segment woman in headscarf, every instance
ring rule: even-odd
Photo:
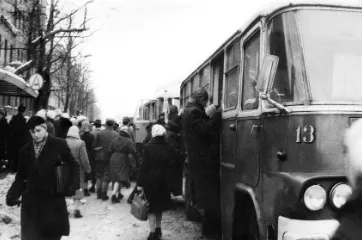
[[[123,185],[129,181],[129,171],[130,159],[135,155],[136,151],[130,135],[126,126],[121,127],[119,132],[119,136],[112,141],[109,147],[108,152],[110,155],[110,169],[109,167],[110,180],[113,184],[113,188],[112,195],[111,199],[112,203],[119,203],[123,196],[120,189],[122,183]]]
[[[7,206],[13,206],[21,204],[21,240],[59,240],[63,236],[68,236],[70,228],[67,208],[64,195],[69,196],[74,195],[75,190],[79,188],[79,165],[72,155],[69,148],[64,140],[48,135],[45,120],[38,116],[32,116],[26,124],[33,140],[29,142],[19,151],[19,170],[12,185],[7,194],[6,199]],[[70,167],[71,185],[68,189],[67,193],[61,195],[56,192],[56,176],[54,167],[60,164],[60,160],[64,162]],[[21,195],[21,203],[19,200]]]
[[[85,197],[86,196],[90,196],[90,194],[88,188],[88,181],[90,180],[92,181],[92,185],[91,189],[95,187],[95,171],[94,173],[95,165],[92,147],[94,139],[94,135],[92,133],[91,135],[92,127],[92,126],[89,121],[85,120],[83,120],[81,124],[80,133],[81,141],[82,139],[85,143],[86,148],[89,162],[91,167],[91,173],[86,175],[84,184],[84,188],[83,188]]]
[[[71,126],[68,132],[66,140],[68,145],[71,150],[73,157],[77,160],[80,165],[80,187],[76,192],[74,197],[75,203],[74,217],[77,218],[81,218],[82,216],[79,209],[79,202],[82,195],[82,191],[86,188],[85,185],[87,185],[84,180],[85,178],[85,172],[89,173],[91,172],[91,168],[89,162],[87,153],[84,141],[80,139],[79,132],[79,128],[76,126]]]
[[[144,192],[145,196],[149,203],[149,215],[150,233],[147,240],[157,240],[161,238],[162,234],[161,228],[162,212],[172,208],[172,204],[170,196],[169,180],[169,176],[168,172],[173,161],[182,161],[182,155],[171,145],[165,140],[166,129],[162,126],[156,123],[152,128],[152,139],[145,146],[143,152],[143,159],[140,168],[137,183],[140,189]]]

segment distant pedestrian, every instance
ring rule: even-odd
[[[71,151],[73,156],[80,166],[80,188],[76,190],[79,191],[83,191],[83,189],[87,189],[87,187],[85,181],[85,174],[87,173],[91,173],[91,167],[88,158],[86,147],[84,141],[80,139],[79,132],[79,130],[77,126],[73,126],[68,130],[66,141]],[[77,198],[77,195],[81,193],[77,192],[76,191],[74,199],[75,203],[74,217],[77,218],[81,218],[82,216],[79,209],[79,198]]]
[[[48,135],[49,133],[51,136],[55,136],[55,132],[54,119],[56,116],[56,115],[55,111],[51,110],[48,110],[46,114],[46,122]]]
[[[100,119],[96,119],[94,122],[93,126],[93,130],[91,132],[94,137],[95,137],[95,136],[98,132],[102,130],[101,127],[102,127],[102,123]]]
[[[59,121],[59,129],[57,126],[56,131],[56,137],[63,138],[65,139],[67,135],[69,128],[73,125],[71,121],[70,122],[70,117],[68,113],[63,113],[60,118]],[[56,126],[58,125],[57,123]]]
[[[11,120],[10,121],[10,145],[9,143],[10,149],[10,165],[13,172],[17,172],[18,166],[19,151],[29,140],[29,134],[27,130],[26,124],[26,120],[24,116],[24,111],[25,113],[26,108],[23,104],[18,107],[18,111],[17,115],[13,116]]]
[[[136,151],[130,135],[127,130],[121,129],[119,132],[119,136],[113,140],[109,146],[108,151],[110,158],[109,172],[110,176],[109,177],[110,181],[114,184],[111,199],[112,203],[117,203],[124,197],[121,193],[121,186],[126,184],[129,180],[129,175],[130,160],[136,153]]]
[[[160,125],[165,126],[165,114],[164,113],[160,113],[158,116],[158,119],[156,123]]]
[[[56,186],[56,175],[53,167],[60,164],[60,159],[68,165],[71,169],[70,174],[71,184],[66,194],[68,196],[73,195],[76,189],[79,189],[79,164],[74,158],[65,140],[53,137],[47,134],[45,121],[41,117],[33,116],[28,121],[27,125],[33,141],[27,143],[20,151],[19,156],[19,170],[6,196],[6,203],[9,207],[21,204],[20,218],[21,234],[21,240],[59,240],[63,236],[68,236],[70,231],[69,220],[65,197],[54,192],[54,186]],[[19,199],[21,196],[21,203]]]
[[[5,164],[6,155],[9,137],[10,128],[6,118],[6,113],[4,109],[0,108],[0,151],[0,172]]]
[[[106,119],[106,128],[97,133],[95,137],[93,146],[94,152],[95,161],[96,181],[97,199],[101,199],[105,201],[109,199],[107,195],[108,186],[109,182],[109,176],[108,171],[109,161],[108,148],[113,139],[115,139],[119,135],[113,128],[115,121],[112,119]]]
[[[152,139],[144,148],[143,159],[141,163],[137,184],[142,192],[143,190],[149,203],[149,215],[150,233],[147,240],[156,240],[161,239],[162,233],[161,228],[162,212],[173,208],[170,196],[168,173],[172,161],[182,161],[182,155],[165,140],[166,129],[162,126],[157,124],[152,127]]]
[[[91,165],[91,173],[86,175],[85,182],[83,190],[84,190],[84,195],[86,196],[90,196],[90,194],[88,188],[88,181],[91,180],[92,184],[91,189],[92,187],[94,191],[95,185],[95,180],[96,182],[95,175],[95,169],[94,171],[95,165],[93,153],[93,148],[94,136],[91,134],[92,126],[87,120],[83,120],[81,124],[80,135],[81,139],[85,142],[87,153],[90,165]]]

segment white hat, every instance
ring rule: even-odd
[[[166,130],[162,125],[156,124],[154,126],[153,124],[151,135],[152,133],[152,137],[162,136],[166,135]]]
[[[55,110],[56,116],[61,116],[62,114],[62,110],[61,109],[57,109]]]
[[[48,110],[47,113],[47,117],[51,119],[54,119],[56,116],[56,112],[53,110]]]
[[[70,117],[70,121],[71,121],[73,125],[76,125],[77,121],[76,118],[72,117],[71,119]]]
[[[36,115],[37,116],[42,117],[45,121],[46,119],[46,110],[44,109],[42,109],[38,111]]]
[[[64,113],[60,116],[63,118],[70,119],[70,115],[68,113]]]

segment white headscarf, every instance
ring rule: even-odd
[[[72,138],[80,139],[79,130],[80,129],[76,126],[71,126],[68,131],[67,136],[68,137],[74,137]]]
[[[156,124],[154,126],[153,124],[152,131],[152,137],[163,136],[167,135],[166,134],[166,130],[162,125]]]

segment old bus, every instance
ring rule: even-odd
[[[175,84],[167,87],[163,90],[155,95],[153,99],[149,100],[141,100],[139,104],[136,109],[134,117],[134,121],[136,128],[136,145],[139,149],[140,144],[142,143],[146,136],[146,127],[150,121],[157,122],[159,114],[164,113],[166,123],[168,120],[169,106],[174,105],[179,108],[180,104],[179,89],[179,84]]]
[[[191,93],[196,89],[202,87],[208,89],[210,96],[210,103],[221,105],[223,110],[222,114],[220,174],[221,178],[221,202],[223,233],[223,240],[240,239],[276,239],[280,240],[313,239],[329,240],[339,223],[335,218],[336,213],[353,191],[346,181],[345,173],[348,163],[343,149],[343,136],[350,123],[362,116],[362,47],[362,5],[357,1],[290,1],[272,7],[252,19],[242,30],[238,31],[184,81],[181,86],[181,106],[185,106]],[[192,191],[188,191],[190,195],[188,206],[192,206]]]

